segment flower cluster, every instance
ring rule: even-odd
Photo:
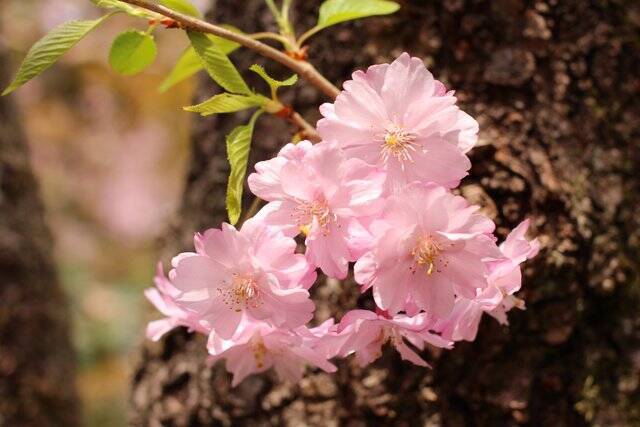
[[[313,146],[309,141],[286,145],[275,158],[258,163],[247,181],[252,193],[268,202],[253,218],[245,222],[239,230],[227,224],[195,236],[195,252],[176,255],[166,278],[160,265],[154,288],[147,290],[147,297],[167,318],[149,323],[148,336],[155,341],[176,325],[208,335],[207,348],[212,360],[224,359],[236,385],[250,374],[274,368],[280,376],[294,381],[299,379],[306,363],[332,373],[336,368],[328,359],[354,354],[358,363],[364,366],[378,358],[385,343],[391,344],[402,358],[420,366],[428,366],[419,353],[427,345],[450,349],[455,341],[474,339],[483,312],[506,324],[506,311],[525,304],[513,295],[521,287],[521,263],[537,254],[539,243],[524,238],[530,222],[524,221],[498,246],[493,222],[460,196],[451,193],[471,167],[466,153],[476,144],[478,123],[457,107],[454,93],[432,77],[420,60],[403,53],[395,62],[355,72],[333,104],[323,104],[318,129],[323,141]],[[350,262],[362,293],[371,289],[377,312],[356,309],[345,314],[337,325],[332,318],[313,328],[308,327],[315,307],[308,294],[319,269],[328,277],[343,279],[348,275]],[[297,253],[296,235],[305,242],[305,254]]]

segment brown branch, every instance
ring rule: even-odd
[[[308,62],[294,59],[282,52],[249,36],[231,31],[222,27],[177,12],[149,0],[121,0],[122,2],[137,6],[160,14],[177,22],[181,28],[194,30],[215,35],[238,43],[243,46],[277,62],[289,68],[329,97],[335,99],[339,93],[339,89],[330,82],[321,74],[317,71],[313,65]]]

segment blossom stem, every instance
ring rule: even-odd
[[[248,209],[246,211],[243,217],[240,222],[237,226],[238,228],[246,221],[251,218],[257,213],[261,206],[263,202],[263,200],[258,197],[255,197],[252,202]]]
[[[220,26],[212,24],[202,20],[182,14],[149,0],[120,0],[126,3],[146,9],[155,12],[172,19],[179,23],[181,28],[194,30],[215,35],[236,42],[245,47],[252,50],[285,66],[298,74],[323,93],[332,99],[335,99],[339,93],[339,89],[330,82],[320,73],[309,62],[295,59],[280,51],[247,35],[234,32]]]
[[[320,142],[321,138],[315,128],[303,118],[300,114],[293,110],[289,117],[289,121],[299,127],[301,130],[304,138],[314,143]]]

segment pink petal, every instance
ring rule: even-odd
[[[377,269],[373,284],[373,294],[376,304],[381,308],[388,311],[393,314],[403,310],[404,306],[408,283],[413,278],[408,264],[399,262],[394,265],[387,266]]]
[[[310,263],[318,267],[327,275],[334,278],[341,279],[346,278],[348,271],[348,263],[351,259],[351,255],[342,230],[332,223],[329,227],[327,234],[320,230],[309,235],[305,242],[307,247],[306,256]]]
[[[146,330],[146,337],[154,341],[160,341],[161,337],[174,328],[179,325],[178,324],[177,320],[172,318],[163,319],[154,321],[148,323]]]
[[[321,354],[307,347],[303,346],[293,347],[289,350],[295,354],[307,361],[314,366],[318,367],[326,372],[330,373],[337,372],[337,367],[325,359]]]
[[[174,286],[183,293],[204,289],[206,289],[211,285],[215,285],[224,281],[228,275],[226,268],[212,259],[201,256],[192,256],[181,260],[175,268],[176,276],[173,280]]]
[[[267,204],[262,208],[258,212],[252,219],[262,222],[268,226],[280,231],[289,237],[293,237],[299,234],[300,232],[299,226],[292,222],[292,217],[296,204],[289,200],[285,200],[281,201],[274,201]]]
[[[406,360],[416,365],[424,367],[430,367],[430,365],[425,361],[403,341],[400,339],[394,345],[403,360]]]
[[[417,305],[431,315],[437,318],[447,317],[453,308],[455,299],[455,295],[453,290],[453,286],[449,279],[442,274],[436,273],[430,276],[423,274],[416,273],[417,278],[413,288],[413,293]]]

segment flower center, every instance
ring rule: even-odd
[[[426,270],[427,275],[431,275],[434,271],[441,272],[436,265],[436,261],[440,258],[443,251],[443,245],[436,241],[433,237],[429,235],[421,239],[411,253],[414,259],[415,264],[412,268],[412,272],[415,273],[417,269],[424,266]]]
[[[217,288],[217,291],[221,294],[223,302],[229,307],[235,311],[238,312],[250,307],[257,308],[262,302],[260,296],[260,292],[256,281],[252,275],[241,275],[234,272],[231,285]],[[226,280],[222,282],[226,285]]]
[[[258,337],[253,340],[251,344],[251,348],[257,368],[263,368],[264,366],[265,356],[268,351],[262,339],[262,337]]]
[[[416,135],[407,131],[396,125],[392,125],[387,128],[385,132],[376,136],[376,140],[381,144],[381,156],[386,163],[391,156],[402,162],[407,161],[412,162],[412,154],[416,149],[415,147]]]
[[[316,200],[311,202],[301,202],[295,207],[291,215],[294,222],[298,225],[301,232],[307,236],[311,231],[314,221],[318,224],[324,235],[329,234],[329,226],[331,222],[335,220],[335,216],[331,212],[325,201],[320,200]]]

